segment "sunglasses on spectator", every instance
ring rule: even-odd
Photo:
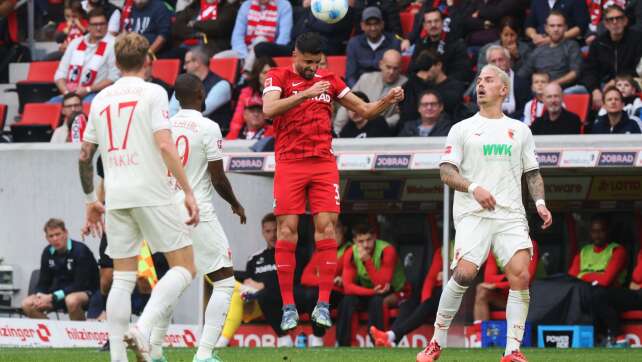
[[[624,15],[620,15],[620,16],[607,17],[606,16],[605,21],[609,23],[614,23],[622,21],[626,18],[625,17]]]

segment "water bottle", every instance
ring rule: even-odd
[[[307,344],[307,338],[305,334],[305,333],[301,332],[296,338],[295,343],[295,347],[298,348],[306,348]]]

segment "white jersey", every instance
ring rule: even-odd
[[[97,144],[104,163],[106,203],[107,209],[121,209],[138,207],[167,205],[173,202],[173,192],[170,187],[169,179],[163,159],[154,139],[154,132],[165,129],[171,130],[168,107],[167,92],[161,87],[137,77],[123,77],[110,86],[102,90],[93,100],[83,140]]]
[[[535,152],[535,146],[532,134],[528,126],[521,122],[504,116],[500,119],[491,119],[483,117],[478,113],[472,117],[455,124],[451,129],[447,138],[446,147],[440,163],[450,163],[458,167],[460,174],[469,181],[474,182],[488,190],[494,197],[497,204],[494,211],[485,210],[468,192],[455,192],[453,216],[456,221],[467,214],[490,218],[506,219],[525,218],[525,212],[522,202],[521,179],[523,173],[539,168]]]
[[[209,221],[216,218],[213,202],[215,192],[208,168],[208,162],[222,160],[222,134],[217,123],[204,117],[199,111],[182,109],[176,115],[171,118],[172,132],[180,156],[181,156],[187,178],[192,188],[200,210],[200,220]],[[184,200],[184,193],[180,192],[176,195],[179,200]]]

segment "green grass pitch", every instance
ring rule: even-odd
[[[417,349],[332,348],[316,349],[286,349],[258,348],[252,349],[228,348],[219,352],[220,357],[227,362],[285,362],[324,362],[393,362],[397,361],[414,362]],[[616,361],[620,362],[629,361],[642,361],[642,349],[603,349],[599,348],[580,350],[527,349],[523,350],[531,362],[575,361],[588,362]],[[87,349],[46,349],[24,348],[0,348],[0,362],[74,362],[109,361],[108,353]],[[471,361],[499,361],[502,350],[498,349],[447,349],[442,354],[440,362]],[[165,352],[169,362],[191,362],[195,350],[181,349],[170,349]],[[135,360],[130,353],[130,362]]]

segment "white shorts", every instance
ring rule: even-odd
[[[527,249],[533,254],[533,245],[529,235],[529,229],[526,219],[503,219],[483,218],[472,214],[461,218],[455,225],[456,233],[455,237],[454,256],[451,269],[455,268],[459,261],[463,259],[474,264],[479,268],[487,259],[492,244],[493,253],[503,268],[515,253],[520,250]]]
[[[202,275],[210,273],[225,267],[233,267],[232,258],[228,240],[220,223],[217,217],[209,221],[201,221],[196,228],[192,229],[190,236],[193,242],[195,266],[198,274]]]
[[[139,255],[143,240],[147,241],[152,252],[168,252],[192,245],[188,228],[185,224],[177,204],[172,203],[167,205],[142,207],[124,209],[106,210],[106,231],[108,239],[106,254],[115,259],[129,258]]]

